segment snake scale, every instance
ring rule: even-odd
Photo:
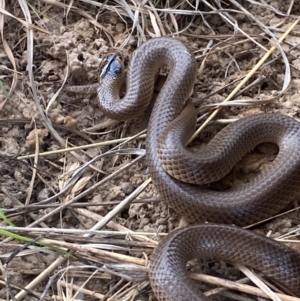
[[[243,118],[227,126],[217,134],[204,150],[196,154],[183,147],[195,129],[196,119],[196,112],[194,107],[188,100],[196,80],[197,66],[194,56],[186,46],[176,39],[163,37],[151,39],[143,44],[134,54],[128,67],[126,93],[120,100],[120,88],[125,76],[123,62],[119,56],[112,57],[105,66],[101,83],[97,90],[101,110],[110,117],[117,120],[127,120],[141,115],[149,104],[152,96],[156,75],[162,66],[169,67],[169,75],[159,94],[152,111],[147,131],[147,162],[150,174],[157,190],[166,203],[175,210],[179,216],[183,216],[191,223],[196,225],[175,230],[160,242],[151,259],[149,278],[154,292],[159,301],[176,300],[208,300],[187,276],[185,268],[186,262],[196,257],[224,260],[233,263],[241,263],[257,269],[286,286],[294,294],[300,297],[300,254],[275,241],[239,228],[268,218],[276,214],[300,195],[300,124],[292,118],[279,114],[260,114]],[[225,176],[242,157],[263,141],[278,144],[279,152],[273,163],[264,168],[254,180],[246,184],[223,191],[213,191],[203,185],[220,179]]]

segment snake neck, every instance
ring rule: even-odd
[[[163,102],[165,107],[175,106],[174,115],[178,115],[182,109],[193,88],[196,77],[197,67],[195,59],[191,52],[178,40],[171,38],[155,38],[144,43],[134,54],[128,68],[126,84],[126,92],[123,98],[120,97],[120,91],[123,80],[121,77],[108,78],[103,78],[98,91],[99,104],[104,113],[113,119],[120,120],[129,120],[142,115],[150,103],[153,93],[156,75],[162,67],[166,66],[169,70],[168,78],[161,91],[156,102],[159,103],[158,108],[159,111]],[[174,118],[170,114],[167,114],[167,119]]]

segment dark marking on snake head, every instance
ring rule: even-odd
[[[100,75],[100,78],[105,78],[103,77],[108,76],[114,78],[118,77],[122,72],[123,70],[123,64],[121,55],[117,54],[109,54],[104,60],[104,66]]]

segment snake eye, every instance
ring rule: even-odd
[[[114,78],[121,74],[122,72],[122,57],[118,54],[111,54],[107,56],[104,61],[105,64],[100,75],[101,79],[102,78],[105,76],[109,76]]]

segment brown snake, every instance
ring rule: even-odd
[[[245,226],[268,218],[276,214],[300,195],[300,124],[293,119],[279,114],[263,114],[247,117],[225,127],[208,145],[206,149],[198,154],[191,153],[184,146],[194,129],[196,121],[196,112],[193,105],[187,103],[196,79],[197,65],[193,54],[178,40],[170,38],[156,38],[146,42],[134,53],[128,69],[126,95],[120,100],[120,87],[124,79],[124,72],[122,62],[118,56],[111,58],[104,70],[101,83],[97,90],[101,109],[111,118],[119,120],[127,120],[141,115],[147,107],[151,99],[156,75],[163,65],[169,68],[169,75],[159,95],[152,112],[147,132],[147,160],[149,171],[156,188],[162,197],[178,214],[194,224],[208,222]],[[286,286],[294,294],[300,297],[300,254],[272,240],[233,226],[206,224],[179,229],[173,232],[159,244],[152,257],[149,276],[154,293],[160,301],[173,300],[206,300],[186,274],[185,265],[187,261],[196,257],[221,259],[232,263],[241,263],[257,269]],[[242,186],[219,192],[195,184],[205,184],[223,178],[243,156],[257,145],[264,142],[271,142],[279,145],[279,152],[273,163],[264,168],[254,180]]]

